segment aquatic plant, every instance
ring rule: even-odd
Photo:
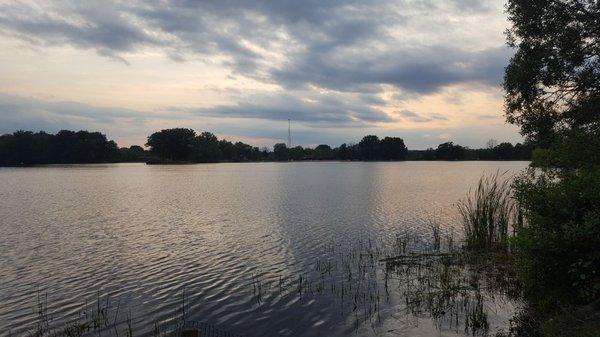
[[[513,198],[511,184],[512,180],[497,171],[489,176],[485,175],[481,177],[475,190],[470,190],[466,197],[458,202],[457,206],[460,214],[462,217],[466,248],[472,250],[492,250],[497,249],[506,250],[508,247],[509,228],[513,225],[511,223],[515,219],[516,209],[515,202]]]
[[[432,233],[432,238],[433,248],[435,251],[439,251],[441,247],[441,228],[440,224],[438,220],[434,218],[435,219],[430,219],[428,224],[430,229]]]
[[[313,270],[303,270],[297,274],[261,277],[252,276],[249,282],[258,305],[263,305],[259,298],[280,297],[296,297],[328,301],[338,307],[340,313],[350,318],[356,331],[367,328],[375,330],[386,325],[380,323],[394,319],[409,321],[415,326],[421,324],[423,319],[431,321],[438,329],[468,335],[486,335],[490,329],[495,328],[490,321],[495,314],[489,309],[491,303],[517,302],[521,295],[515,274],[512,270],[510,254],[502,251],[484,252],[453,249],[453,235],[443,233],[438,221],[431,221],[431,237],[407,232],[384,241],[365,239],[341,243],[327,243],[323,249],[323,254],[316,258]]]
[[[431,237],[407,233],[383,241],[360,237],[357,241],[325,243],[322,254],[317,254],[313,269],[301,269],[296,273],[281,275],[269,275],[259,271],[248,276],[249,294],[253,295],[254,305],[259,306],[269,302],[271,297],[296,297],[310,301],[317,298],[329,301],[336,305],[342,315],[347,315],[353,328],[359,330],[368,327],[376,330],[383,322],[392,318],[406,320],[417,325],[424,319],[430,320],[440,330],[463,331],[465,335],[485,335],[489,329],[493,328],[489,322],[489,304],[497,300],[512,299],[514,291],[513,274],[508,271],[509,255],[502,252],[476,252],[451,249],[452,244],[444,240],[453,240],[451,236],[444,235],[438,221],[431,221]],[[51,321],[47,306],[47,297],[39,295],[38,301],[39,330],[29,335],[40,337],[61,336],[110,335],[133,336],[135,328],[130,310],[120,310],[120,300],[115,306],[108,296],[101,296],[99,292],[95,301],[81,312],[77,320],[72,320],[62,325]],[[186,292],[183,287],[180,303],[173,312],[173,316],[154,323],[153,336],[179,336],[185,330],[209,331],[214,334],[232,335],[210,324],[191,320]],[[394,307],[392,316],[390,309],[392,302]]]
[[[85,309],[80,312],[78,317],[73,321],[61,324],[54,324],[53,320],[48,311],[48,297],[47,293],[38,292],[37,299],[36,310],[37,318],[34,330],[28,332],[28,336],[33,337],[76,337],[85,335],[85,333],[103,331],[113,329],[118,336],[117,325],[117,321],[119,305],[117,305],[112,323],[109,318],[111,306],[109,295],[102,299],[98,291],[95,304],[88,306],[86,303]]]

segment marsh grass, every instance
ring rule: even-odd
[[[489,316],[489,303],[500,303],[504,301],[517,301],[520,297],[520,289],[515,274],[511,272],[511,260],[505,252],[489,253],[479,253],[467,251],[457,251],[450,253],[408,254],[384,259],[387,277],[395,283],[393,287],[400,291],[405,300],[405,311],[415,317],[430,317],[440,330],[463,330],[466,335],[486,335],[490,329]]]
[[[253,295],[254,306],[267,304],[275,297],[295,297],[309,301],[320,297],[332,304],[331,309],[350,319],[356,330],[369,326],[374,330],[389,318],[400,319],[399,326],[422,324],[424,317],[441,330],[451,330],[469,335],[486,335],[491,328],[489,305],[499,299],[511,298],[515,288],[510,267],[505,267],[510,260],[505,251],[475,252],[454,248],[453,237],[444,231],[438,221],[430,221],[430,235],[413,235],[408,232],[383,242],[367,239],[343,243],[327,242],[313,264],[314,268],[307,268],[296,274],[280,275],[270,275],[263,273],[248,275],[249,293]],[[38,322],[36,332],[29,335],[38,337],[55,336],[134,336],[131,311],[120,309],[120,300],[116,305],[98,293],[96,300],[82,311],[78,319],[56,329],[48,313],[47,296],[38,295]],[[233,336],[227,332],[209,324],[191,320],[188,303],[189,299],[184,288],[173,316],[154,323],[153,336],[178,336],[188,328],[212,333],[216,336]]]
[[[440,222],[435,218],[429,220],[428,225],[429,229],[431,230],[432,236],[432,245],[433,250],[438,251],[441,249],[441,229]]]
[[[112,302],[110,296],[102,296],[98,291],[95,302],[85,305],[76,318],[66,322],[59,322],[54,320],[48,308],[48,294],[38,292],[36,307],[36,321],[33,328],[24,334],[29,337],[58,337],[115,336],[132,337],[140,334],[136,334],[131,310],[124,312],[121,308],[121,300],[117,301],[116,305]],[[233,334],[206,322],[193,321],[188,319],[188,303],[189,299],[183,287],[181,299],[175,312],[163,322],[154,321],[153,330],[150,335],[154,337],[177,337],[182,336],[185,330],[199,330],[202,336],[212,336],[239,337],[239,335]],[[9,331],[9,336],[14,335]]]
[[[36,307],[36,318],[35,327],[25,334],[30,337],[68,337],[114,335],[132,336],[131,325],[131,315],[128,314],[124,322],[119,320],[120,300],[115,307],[108,296],[101,296],[100,292],[97,293],[96,300],[92,303],[86,303],[76,318],[66,322],[56,322],[50,313],[48,307],[48,297],[47,293],[38,292]],[[125,325],[125,331],[119,331],[120,325]]]
[[[509,230],[516,217],[516,208],[515,201],[512,194],[512,180],[504,173],[496,172],[495,174],[481,176],[477,186],[474,190],[470,190],[466,197],[458,202],[457,207],[462,218],[466,248],[472,250],[508,250],[508,244]]]
[[[398,319],[398,327],[419,325],[429,320],[441,331],[453,331],[457,334],[484,336],[495,326],[492,322],[496,316],[492,308],[508,303],[517,303],[520,297],[520,288],[512,271],[510,254],[503,251],[484,252],[466,250],[454,245],[453,233],[447,233],[437,221],[429,221],[430,235],[403,233],[390,242],[365,239],[346,243],[331,243],[324,246],[323,255],[315,260],[313,271],[306,270],[298,274],[265,278],[253,276],[250,282],[257,306],[262,305],[274,297],[300,297],[308,300],[317,299],[329,302],[332,310],[337,310],[344,316],[348,316],[357,331],[366,327],[375,330],[382,328],[389,319]]]
[[[290,297],[311,300],[316,297],[321,297],[333,304],[331,308],[352,320],[355,330],[370,326],[374,331],[378,325],[390,318],[398,318],[403,324],[416,325],[424,318],[430,320],[440,330],[464,331],[464,335],[486,335],[491,328],[489,305],[498,301],[513,300],[519,296],[510,265],[510,254],[503,250],[479,251],[461,249],[460,241],[455,245],[454,235],[435,218],[427,222],[430,233],[414,233],[408,230],[384,241],[368,238],[339,242],[325,242],[321,252],[317,252],[312,268],[301,268],[298,273],[276,275],[260,272],[248,276],[249,293],[255,306],[267,305],[273,298]],[[82,312],[78,320],[53,330],[47,307],[47,296],[38,296],[39,321],[36,332],[29,335],[38,337],[55,336],[134,336],[131,311],[120,310],[120,301],[114,306],[108,297],[102,298],[99,293],[95,303]],[[189,320],[188,300],[184,288],[178,310],[173,316],[155,323],[153,336],[177,336],[188,327],[201,331],[222,332],[222,336],[231,335],[209,324]],[[494,243],[501,242],[502,236],[495,234]]]

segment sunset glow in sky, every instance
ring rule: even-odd
[[[403,137],[409,149],[423,149],[448,140],[471,147],[482,147],[490,137],[502,141],[522,141],[516,127],[504,123],[503,110],[502,75],[512,51],[505,46],[504,30],[508,27],[503,1],[456,0],[394,1],[362,0],[326,1],[202,1],[180,0],[130,1],[40,1],[0,0],[0,134],[20,129],[55,132],[61,129],[99,130],[122,145],[142,144],[151,132],[170,127],[188,127],[199,131],[209,131],[233,141],[241,140],[257,146],[270,146],[287,138],[287,118],[293,119],[293,143],[304,145],[355,143],[366,134]]]

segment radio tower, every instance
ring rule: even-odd
[[[288,119],[288,148],[291,148],[292,143],[291,140],[291,121],[292,120]]]

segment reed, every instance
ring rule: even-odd
[[[441,227],[439,221],[438,222],[435,218],[429,220],[428,225],[432,233],[432,247],[434,251],[439,251],[441,247]]]
[[[465,236],[465,240],[466,248],[470,250],[494,250],[499,249],[504,250],[508,250],[508,243],[509,229],[516,214],[516,209],[515,202],[512,196],[511,179],[505,176],[505,173],[501,174],[497,171],[496,173],[482,176],[475,190],[470,190],[466,197],[458,202],[457,206],[462,217]]]

